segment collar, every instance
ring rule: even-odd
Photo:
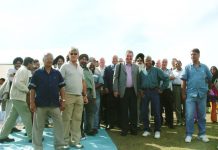
[[[46,72],[45,67],[43,65],[42,70]],[[51,70],[50,73],[54,71],[54,70],[51,66]]]
[[[194,67],[194,63],[192,61],[191,66]],[[203,66],[201,65],[203,64],[199,62],[199,67]]]

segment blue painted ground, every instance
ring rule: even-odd
[[[95,136],[89,136],[84,140],[81,141],[81,142],[84,146],[83,150],[117,150],[116,146],[115,145],[107,133],[104,129],[100,129],[98,134]],[[33,148],[31,143],[28,143],[27,137],[24,136],[24,129],[22,132],[14,133],[8,137],[13,138],[15,138],[15,142],[0,144],[0,150],[32,150]],[[52,128],[45,128],[44,131],[43,135],[44,137],[43,146],[44,150],[54,150],[53,143],[53,137]],[[72,148],[71,146],[70,150],[74,150],[73,146]]]

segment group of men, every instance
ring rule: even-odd
[[[212,76],[207,66],[199,62],[200,54],[199,48],[191,50],[191,55],[192,63],[186,66],[184,70],[181,69],[181,61],[175,61],[175,68],[171,69],[167,69],[167,59],[163,59],[160,68],[153,66],[152,57],[141,54],[137,55],[134,63],[133,59],[134,55],[132,50],[126,50],[125,62],[118,64],[118,58],[115,54],[112,59],[112,64],[100,70],[96,69],[95,61],[91,61],[87,54],[80,54],[77,48],[71,48],[68,54],[69,61],[56,69],[52,68],[53,62],[53,55],[50,53],[45,54],[43,58],[44,66],[34,71],[31,76],[30,70],[33,70],[33,59],[29,57],[25,58],[22,66],[16,72],[10,90],[10,100],[13,104],[0,132],[0,143],[15,141],[7,137],[16,123],[17,116],[21,116],[23,122],[26,130],[29,142],[32,142],[35,149],[43,149],[42,143],[43,139],[42,134],[48,117],[52,118],[54,125],[54,145],[55,149],[65,149],[71,146],[78,148],[84,148],[80,141],[84,133],[88,135],[95,135],[98,131],[100,120],[100,102],[105,104],[105,110],[104,117],[107,128],[112,128],[117,124],[121,129],[121,136],[126,136],[130,130],[131,135],[137,135],[137,127],[141,120],[144,126],[144,131],[142,135],[146,137],[151,134],[150,115],[154,116],[154,138],[160,138],[161,125],[164,121],[162,115],[164,107],[165,111],[165,121],[170,128],[174,128],[173,123],[173,111],[176,110],[177,122],[178,126],[182,124],[181,97],[185,102],[185,113],[186,135],[185,142],[191,142],[194,129],[194,118],[193,113],[197,112],[199,130],[199,134],[198,138],[207,143],[209,140],[206,135],[206,122],[205,118],[206,114],[206,98],[208,89]],[[28,92],[30,97],[29,106],[26,101]],[[104,95],[104,101],[99,99]],[[32,111],[33,120],[31,116]]]

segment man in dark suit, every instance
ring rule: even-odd
[[[115,70],[113,81],[113,85],[114,95],[116,97],[120,96],[121,100],[120,99],[121,117],[121,127],[122,129],[121,134],[122,136],[126,136],[128,132],[129,126],[129,120],[130,122],[130,128],[131,134],[136,135],[137,135],[137,91],[138,93],[137,85],[138,79],[139,69],[137,65],[132,63],[133,57],[133,51],[129,50],[127,50],[126,55],[126,62],[123,64],[116,65]]]
[[[113,78],[115,67],[118,62],[118,56],[116,55],[115,54],[112,58],[112,64],[106,67],[104,73],[104,87],[106,98],[106,129],[110,129],[113,128],[116,123],[118,124],[119,119],[118,114],[119,107],[119,102],[118,98],[115,98],[113,94]]]

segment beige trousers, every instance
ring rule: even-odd
[[[64,138],[63,126],[61,114],[59,107],[38,107],[35,113],[34,112],[33,123],[33,128],[32,132],[33,132],[32,138],[33,146],[35,150],[41,150],[43,149],[42,142],[42,138],[43,132],[45,125],[45,119],[46,121],[49,115],[52,118],[54,126],[54,145],[55,149],[59,149],[57,148],[65,145]]]
[[[24,124],[27,134],[28,138],[31,139],[32,139],[32,124],[31,113],[26,102],[18,100],[10,100],[13,104],[10,112],[4,123],[0,133],[0,139],[6,138],[10,134],[11,130],[14,126],[19,115],[21,118]]]
[[[66,100],[65,105],[65,109],[62,114],[63,121],[64,127],[64,137],[66,144],[70,144],[68,143],[73,142],[79,143],[80,141],[81,135],[81,131],[80,127],[82,118],[83,106],[83,100],[82,96],[74,95],[65,93],[67,94],[65,96]],[[70,138],[69,133],[71,133],[71,137]]]

